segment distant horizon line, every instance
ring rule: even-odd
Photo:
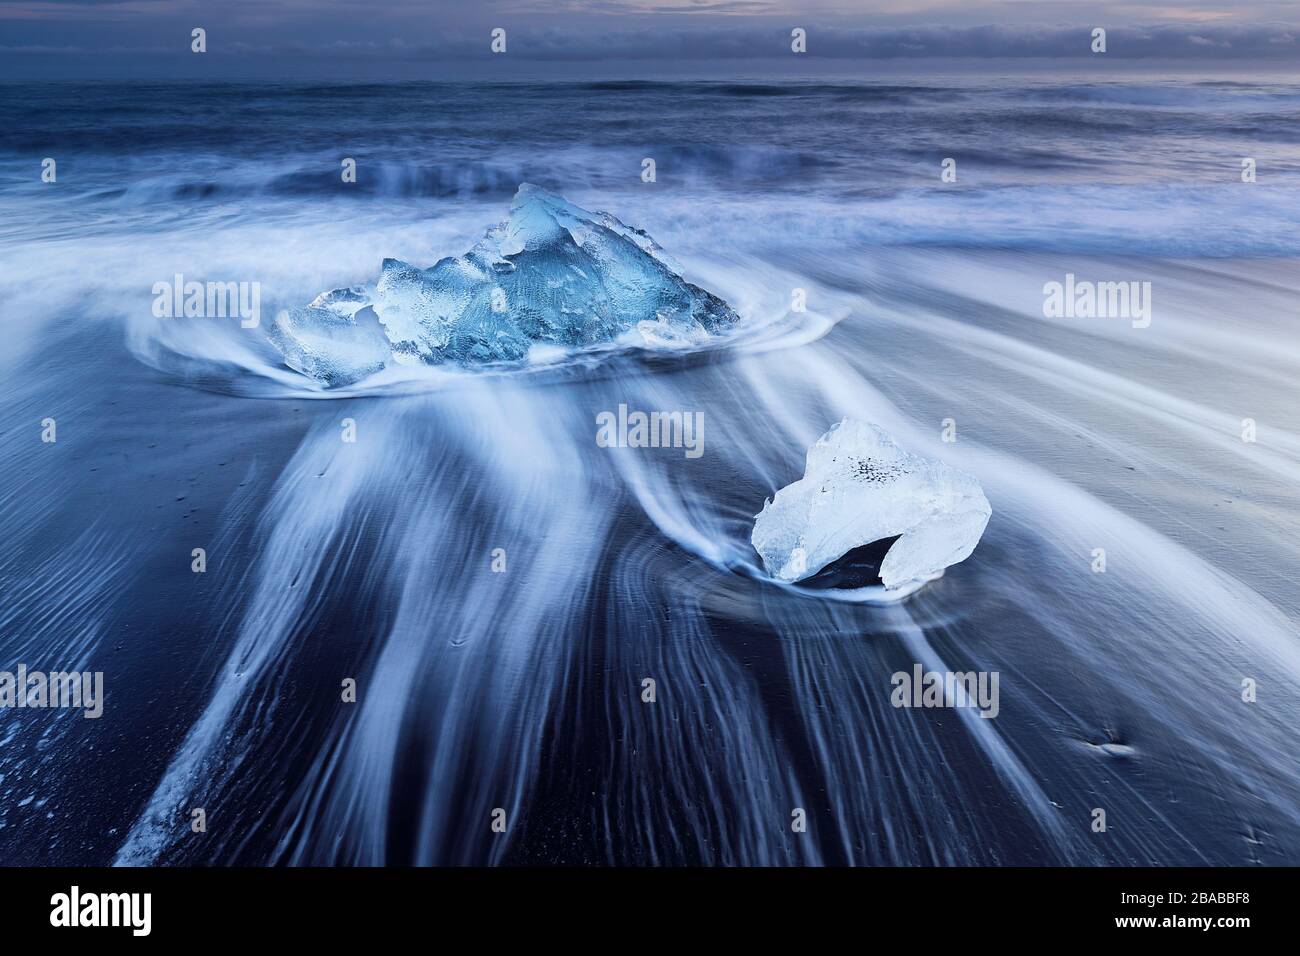
[[[728,61],[733,70],[695,68],[698,64],[660,62],[649,68],[636,64],[585,64],[584,70],[516,69],[501,72],[436,69],[424,73],[415,65],[389,70],[366,69],[344,72],[315,63],[281,64],[275,70],[233,68],[206,75],[182,75],[111,69],[104,63],[83,72],[45,70],[0,70],[0,85],[106,82],[128,85],[235,85],[251,83],[311,83],[325,85],[395,84],[489,84],[516,85],[546,83],[578,85],[602,82],[640,82],[648,85],[693,82],[761,84],[766,83],[830,82],[867,84],[899,77],[989,77],[1004,76],[1101,82],[1164,76],[1175,78],[1290,77],[1300,85],[1300,71],[1296,64],[1268,61],[1127,60],[1101,66],[1084,58],[999,59],[977,58],[928,58],[903,61],[838,61],[833,68],[790,71],[763,62]]]

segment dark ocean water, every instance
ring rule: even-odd
[[[4,85],[0,99],[0,282],[6,328],[0,371],[0,668],[102,670],[108,697],[100,720],[59,711],[0,710],[0,864],[153,863],[1300,864],[1300,543],[1297,313],[1300,300],[1300,82],[1149,79],[332,85]],[[385,255],[425,265],[469,248],[528,180],[649,231],[693,281],[726,298],[757,331],[723,347],[686,356],[617,355],[538,373],[446,375],[328,392],[286,368],[258,329],[226,319],[155,319],[152,286],[173,278],[261,283],[263,314],[375,276]],[[980,478],[994,514],[976,553],[903,603],[881,607],[792,592],[755,576],[748,532],[766,497],[801,475],[806,448],[844,415],[881,423],[907,448],[952,462]],[[703,412],[706,454],[596,447],[595,415],[619,407]],[[913,668],[1000,673],[1000,714],[892,708],[890,675]],[[1152,321],[1043,318],[1043,284],[1066,276],[1152,283]],[[807,290],[809,312],[789,312],[794,288]],[[57,160],[57,182],[40,182],[42,158]],[[357,703],[339,700],[344,678],[358,681]],[[357,160],[357,183],[340,181],[343,158]],[[945,157],[957,159],[957,182],[939,181]],[[207,833],[190,832],[192,809],[206,810]],[[57,443],[39,440],[47,417],[58,421]]]

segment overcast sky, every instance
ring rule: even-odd
[[[764,63],[783,70],[843,72],[940,60],[1054,62],[1071,56],[1096,63],[1089,50],[1090,30],[1099,26],[1108,29],[1107,65],[1176,61],[1187,66],[1289,68],[1300,64],[1300,0],[1184,0],[1166,3],[1139,0],[871,0],[659,0],[0,0],[0,77],[95,76],[170,77],[307,75],[410,78],[484,75],[655,72],[727,73],[743,63],[749,72]],[[808,53],[797,58],[789,51],[792,27],[808,30]],[[209,51],[201,57],[190,53],[190,30],[205,27]],[[493,57],[488,35],[495,26],[507,30],[507,53]]]

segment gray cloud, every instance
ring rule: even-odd
[[[951,27],[931,26],[888,29],[850,29],[808,26],[808,59],[992,58],[1036,58],[1091,57],[1091,27],[1013,27],[997,26]],[[790,57],[790,36],[787,28],[748,27],[594,32],[520,28],[510,31],[510,57],[544,61],[586,61],[644,59],[699,60]],[[1109,28],[1107,58],[1294,58],[1300,55],[1300,38],[1283,27],[1196,24]],[[230,49],[249,55],[313,54],[428,58],[489,59],[485,35],[443,35],[433,40],[298,40],[282,43],[236,42]]]
[[[106,76],[132,55],[131,75],[168,75],[178,69],[208,75],[247,69],[275,72],[288,64],[329,75],[333,64],[350,63],[354,72],[384,77],[397,64],[428,73],[462,64],[467,74],[479,70],[493,75],[515,64],[549,70],[562,63],[583,64],[657,64],[661,69],[726,70],[725,63],[741,60],[777,63],[784,69],[852,68],[854,61],[963,60],[1086,60],[1105,63],[1177,60],[1193,64],[1290,64],[1300,59],[1300,30],[1293,25],[1201,22],[1108,27],[1108,51],[1102,58],[1090,54],[1091,25],[973,25],[939,24],[875,28],[808,22],[808,53],[797,57],[790,50],[790,26],[765,18],[710,18],[695,25],[672,20],[656,26],[601,18],[569,23],[545,19],[509,20],[509,53],[502,59],[490,54],[487,26],[437,22],[422,29],[398,29],[383,21],[339,27],[317,17],[286,25],[207,22],[209,53],[201,61],[188,54],[191,14],[144,30],[134,21],[120,29],[72,24],[53,29],[50,24],[5,38],[0,76],[60,75],[60,71],[82,76],[95,62],[104,62]]]

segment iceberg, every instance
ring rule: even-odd
[[[646,232],[627,226],[608,213],[591,213],[535,185],[522,184],[514,197],[508,220],[494,227],[464,256],[443,258],[427,270],[397,259],[384,259],[376,283],[324,293],[308,306],[280,313],[270,335],[289,366],[331,387],[356,381],[391,363],[436,365],[450,362],[464,366],[525,362],[533,348],[575,350],[622,342],[654,348],[692,346],[729,330],[740,319],[725,301],[684,280],[662,249]]]
[[[903,451],[884,430],[873,424],[846,418],[820,437],[808,452],[804,477],[779,490],[756,517],[751,540],[770,576],[791,583],[807,579],[853,549],[897,536],[881,563],[879,576],[887,592],[927,580],[971,555],[991,516],[991,508],[976,477],[945,464]]]

